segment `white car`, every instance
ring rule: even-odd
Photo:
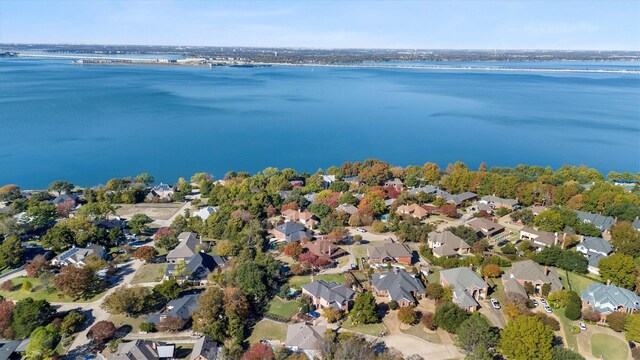
[[[582,331],[586,331],[587,329],[586,325],[582,322],[580,322],[579,325],[580,330]]]
[[[494,309],[501,309],[501,307],[498,301],[497,300],[492,298],[491,300],[490,298],[490,301]]]
[[[542,303],[544,305],[548,305],[547,301],[543,298],[540,298],[540,303]]]
[[[545,304],[544,309],[547,313],[552,313],[552,311],[551,306],[550,308],[547,304],[546,306]]]
[[[358,227],[357,229],[356,227],[356,231],[360,232],[361,233],[366,233],[367,231],[363,228]]]
[[[537,307],[539,305],[537,301],[534,299],[532,299],[532,303],[534,307]]]

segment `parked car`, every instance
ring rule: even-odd
[[[535,299],[532,299],[532,303],[534,307],[538,307],[539,304],[538,303]]]
[[[496,299],[491,298],[490,301],[494,309],[501,309],[501,307],[499,303]]]
[[[580,322],[579,325],[580,330],[582,331],[586,331],[587,329],[586,324],[582,322]]]
[[[368,232],[363,228],[360,227],[356,228],[356,232],[357,231],[361,233],[365,233]]]
[[[543,298],[540,298],[540,303],[542,303],[544,305],[548,305],[547,301]]]
[[[552,311],[551,306],[550,308],[547,304],[546,306],[545,304],[544,309],[547,313],[552,313]]]

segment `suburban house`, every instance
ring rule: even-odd
[[[402,191],[403,187],[403,183],[400,179],[396,178],[393,178],[395,179],[385,181],[383,186],[386,187],[392,187],[399,191]]]
[[[196,216],[201,218],[205,222],[208,218],[210,216],[218,211],[218,208],[210,206],[207,206],[202,208],[197,211],[193,212],[192,216]]]
[[[525,283],[528,282],[533,284],[534,294],[541,294],[543,284],[550,284],[550,293],[563,289],[562,283],[558,274],[555,270],[550,269],[537,263],[532,260],[526,260],[518,262],[514,262],[510,269],[506,270],[502,277],[502,281],[506,289],[509,282],[515,281],[518,285],[514,283],[509,284],[509,288],[513,290],[521,286],[523,292]],[[522,292],[519,288],[518,291],[511,291],[514,292]]]
[[[345,213],[351,215],[357,212],[359,210],[354,205],[348,204],[340,204],[336,209],[337,211]]]
[[[459,267],[440,271],[440,284],[444,287],[449,287],[452,291],[452,301],[459,306],[468,311],[473,311],[478,310],[479,306],[478,299],[485,298],[488,294],[488,285],[478,274],[467,267]]]
[[[486,237],[488,238],[496,235],[500,233],[504,230],[503,226],[488,219],[480,217],[482,218],[477,218],[470,220],[465,224],[470,227],[478,233],[482,237]]]
[[[453,204],[458,207],[466,203],[477,199],[477,194],[472,192],[465,192],[458,194],[453,195],[443,191],[436,194],[445,200],[449,203]]]
[[[598,237],[591,237],[585,236],[581,242],[577,245],[576,250],[584,254],[588,261],[588,271],[599,275],[599,260],[608,256],[613,252],[613,246],[607,241]]]
[[[162,183],[152,188],[149,193],[146,197],[147,200],[166,200],[170,201],[172,198],[175,190],[172,186]]]
[[[58,255],[51,260],[51,264],[57,266],[65,266],[72,265],[81,267],[85,265],[84,261],[88,256],[94,255],[100,258],[104,258],[106,254],[105,248],[99,245],[91,244],[85,248],[73,247]]]
[[[393,239],[387,239],[385,244],[367,248],[367,254],[371,264],[383,264],[389,262],[395,262],[407,265],[411,265],[413,262],[413,252],[405,244],[393,242]]]
[[[581,296],[583,309],[590,308],[600,315],[600,321],[604,322],[607,316],[615,311],[619,311],[628,314],[640,311],[640,296],[629,290],[610,284],[605,285],[597,282],[592,284],[586,289],[581,292]]]
[[[533,205],[528,208],[530,210],[535,217],[544,211],[548,210],[548,207],[544,206],[537,205]]]
[[[310,211],[306,210],[302,211],[293,209],[288,209],[284,211],[283,210],[282,214],[285,219],[285,222],[297,222],[309,228],[315,228],[319,223],[319,222]]]
[[[19,340],[6,341],[0,340],[0,360],[18,360],[23,358],[21,354],[26,352],[26,348],[30,341],[28,337],[27,339]]]
[[[407,192],[411,195],[414,196],[419,194],[420,193],[431,194],[435,194],[437,193],[439,189],[437,187],[428,185],[421,187],[409,189]]]
[[[174,358],[175,346],[176,345],[163,342],[137,339],[132,341],[121,343],[118,346],[117,351],[106,356],[106,360],[168,360]]]
[[[331,184],[337,180],[335,175],[321,175],[322,182],[322,186],[324,189],[328,189],[331,185]]]
[[[215,360],[222,359],[221,355],[222,347],[218,346],[216,342],[204,336],[197,340],[194,344],[193,349],[190,356],[190,360]]]
[[[162,319],[177,317],[187,322],[191,319],[192,314],[198,309],[198,303],[200,294],[189,294],[191,295],[186,295],[168,302],[163,310],[159,313],[149,314],[146,321],[153,324],[158,325]]]
[[[471,246],[467,244],[464,240],[449,231],[438,232],[434,231],[428,234],[428,246],[432,251],[433,255],[438,258],[443,257],[456,257],[460,255],[469,255]]]
[[[396,271],[389,271],[382,273],[376,273],[372,274],[372,285],[374,293],[378,296],[388,296],[389,299],[395,301],[401,306],[409,306],[415,304],[418,299],[422,298],[425,294],[425,287],[419,279],[414,275],[402,270]]]
[[[51,201],[53,205],[57,205],[65,203],[70,203],[74,205],[75,205],[78,200],[78,195],[76,194],[68,194],[64,193],[66,194],[61,194],[59,195]]]
[[[407,215],[420,219],[424,218],[429,215],[428,211],[417,204],[413,203],[415,204],[407,205],[402,205],[397,208],[396,213],[402,215]]]
[[[491,195],[487,195],[482,197],[479,202],[485,204],[489,205],[492,209],[505,208],[511,210],[517,209],[518,205],[518,201],[514,199],[506,199]]]
[[[165,273],[165,279],[175,279],[179,281],[185,281],[185,280],[198,282],[201,285],[206,285],[208,282],[208,276],[217,268],[224,267],[227,261],[225,257],[214,255],[213,256],[203,252],[198,252],[185,261],[184,274],[175,274],[178,262],[168,264]]]
[[[597,214],[590,213],[576,210],[575,211],[579,221],[592,224],[598,229],[604,232],[608,232],[615,222],[614,218],[610,216],[604,216]]]
[[[291,242],[303,240],[303,239],[310,240],[312,239],[312,235],[308,232],[304,226],[296,222],[285,222],[272,230],[272,233],[277,241]]]
[[[562,242],[559,238],[558,234],[556,234],[544,231],[536,230],[530,227],[525,227],[520,230],[519,239],[524,240],[531,241],[533,246],[540,250],[545,247],[557,245]]]
[[[303,248],[320,258],[324,259],[330,263],[334,263],[336,259],[348,254],[349,253],[337,246],[333,242],[323,239],[321,239],[314,242],[308,242],[303,245]]]
[[[305,323],[296,323],[288,326],[285,344],[286,347],[295,352],[300,351],[304,352],[310,360],[315,359],[319,349],[319,343],[323,338],[326,331],[326,326],[319,326],[309,325]]]
[[[315,306],[323,308],[328,307],[332,307],[339,310],[347,311],[349,306],[349,301],[353,299],[356,292],[344,285],[333,282],[327,282],[323,280],[318,280],[307,284],[302,287],[302,293],[310,296]]]
[[[198,247],[202,245],[201,239],[199,239],[195,233],[189,232],[182,232],[178,237],[179,244],[167,254],[166,258],[168,262],[174,264],[181,260],[186,261],[194,255],[199,251]]]

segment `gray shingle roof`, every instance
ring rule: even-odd
[[[536,263],[532,260],[525,260],[518,262],[512,263],[512,267],[510,269],[506,270],[502,277],[503,281],[506,281],[510,279],[514,279],[532,282],[541,281],[541,282],[550,284],[552,292],[563,288],[562,283],[558,274],[554,269],[548,269],[548,274],[545,275],[544,268],[543,266]]]
[[[437,187],[428,185],[429,186],[425,186],[417,188],[409,189],[408,192],[411,195],[417,195],[417,194],[422,192],[428,194],[432,194],[437,193],[438,189]]]
[[[184,320],[189,320],[198,307],[199,298],[200,294],[191,294],[169,301],[167,304],[164,311],[160,313],[150,314],[146,320],[155,324],[159,322],[161,317],[179,317]]]
[[[469,249],[470,247],[466,242],[459,237],[449,231],[438,232],[434,231],[428,234],[429,238],[433,245],[433,250],[434,254],[441,256],[451,256],[456,255],[459,249]],[[440,246],[435,246],[436,243],[443,244]]]
[[[388,291],[391,299],[397,301],[405,299],[413,302],[415,299],[411,292],[422,294],[425,294],[425,287],[419,279],[403,270],[398,270],[397,272],[389,271],[382,273],[376,273],[372,274],[372,286],[379,291]]]
[[[609,313],[615,311],[618,307],[622,306],[633,309],[640,310],[640,297],[634,293],[626,289],[613,285],[605,285],[601,283],[594,283],[580,293],[582,300],[590,302],[597,313]]]
[[[170,251],[167,255],[167,259],[186,259],[191,257],[196,254],[197,250],[196,248],[200,243],[200,241],[195,233],[187,232],[182,232],[178,237],[179,243],[177,247]]]
[[[580,221],[584,223],[590,223],[600,230],[604,231],[609,230],[615,221],[614,217],[608,216],[604,216],[597,214],[590,213],[581,211],[576,211],[577,216]]]
[[[412,253],[405,244],[399,243],[385,243],[387,244],[367,248],[368,256],[371,258],[378,258],[383,259],[388,257],[396,259],[400,257],[412,257]]]
[[[303,286],[303,289],[307,291],[315,297],[323,299],[329,304],[337,308],[340,308],[348,303],[348,301],[352,299],[355,294],[353,290],[344,285],[333,282],[327,282],[323,280],[317,280]]]
[[[439,275],[444,278],[447,284],[448,284],[453,288],[469,289],[470,288],[488,288],[488,285],[486,283],[477,273],[466,267],[459,267],[457,268],[442,270]]]
[[[216,360],[218,357],[218,350],[219,348],[216,342],[210,339],[204,336],[199,339],[195,343],[189,360],[193,360],[201,356],[209,360]]]
[[[319,342],[323,337],[326,330],[326,326],[314,326],[303,323],[290,324],[287,329],[287,334],[285,342],[285,346],[294,346],[301,350],[312,350],[310,351],[318,350],[318,346]]]
[[[578,246],[585,249],[588,252],[598,253],[605,254],[610,254],[613,250],[613,246],[607,241],[601,238],[597,237],[593,237],[585,236],[582,242]]]

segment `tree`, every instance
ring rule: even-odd
[[[125,286],[121,286],[114,291],[114,292],[107,296],[101,306],[105,310],[112,314],[121,314],[123,313],[129,316],[136,316],[144,312],[147,306],[147,302],[152,291],[145,287],[137,286],[129,287]]]
[[[11,325],[12,312],[14,307],[14,303],[9,300],[0,300],[0,338],[8,339],[13,337],[13,333]]]
[[[59,291],[75,300],[81,298],[88,298],[92,294],[99,290],[98,279],[93,272],[88,269],[74,266],[64,266],[61,270],[59,274],[54,277],[54,284]]]
[[[515,254],[516,253],[516,249],[512,243],[510,242],[509,241],[506,245],[501,248],[501,250],[504,254],[509,255]]]
[[[29,280],[23,280],[22,283],[21,290],[28,292],[29,292],[32,290],[33,286]]]
[[[179,331],[183,329],[186,323],[186,321],[180,317],[176,316],[168,316],[160,319],[159,324],[158,322],[157,329],[160,331],[175,332]]]
[[[353,307],[350,313],[351,321],[354,324],[367,324],[376,323],[379,321],[378,312],[376,306],[375,298],[371,292],[366,292],[362,293],[359,293],[355,298]]]
[[[77,310],[71,310],[65,316],[61,324],[61,331],[69,335],[74,333],[78,331],[84,324],[86,320],[86,316],[81,312]]]
[[[413,308],[409,306],[404,306],[406,307],[401,307],[398,312],[398,320],[406,324],[411,324],[409,325],[416,323],[417,318],[417,314]]]
[[[60,180],[56,180],[49,185],[48,190],[57,192],[59,196],[62,192],[66,193],[70,193],[73,190],[74,186],[73,184],[67,181]]]
[[[98,322],[91,327],[88,332],[87,336],[95,341],[99,344],[103,344],[104,343],[115,335],[116,328],[113,322],[103,320]]]
[[[456,333],[458,327],[468,318],[468,313],[463,309],[451,302],[447,301],[437,306],[435,311],[434,322],[436,326],[445,330],[451,333]]]
[[[153,289],[153,293],[158,295],[162,297],[166,302],[176,299],[179,295],[181,290],[180,286],[175,279],[170,279],[163,282],[157,285]]]
[[[332,307],[328,307],[324,309],[322,315],[326,318],[328,323],[334,323],[340,319],[341,319],[343,315],[342,311],[339,310]]]
[[[588,273],[588,262],[586,258],[580,252],[574,251],[564,250],[558,261],[558,266],[562,269],[579,273]]]
[[[553,347],[553,351],[552,360],[586,360],[583,356],[576,352],[572,350],[563,347],[563,346],[560,345]]]
[[[543,297],[547,297],[549,294],[551,290],[551,286],[549,283],[545,283],[542,285],[541,292]]]
[[[302,252],[303,249],[299,242],[291,242],[287,244],[286,244],[284,248],[284,254],[293,258],[297,258]]]
[[[551,232],[559,232],[563,231],[565,224],[561,214],[553,209],[543,211],[535,217],[534,224],[541,230]]]
[[[39,277],[41,273],[47,269],[49,262],[43,255],[36,255],[29,264],[25,265],[25,269],[29,277],[35,278]]]
[[[161,248],[167,250],[173,249],[178,244],[177,235],[173,229],[167,227],[163,227],[158,230],[154,235],[154,239],[156,243],[156,246]]]
[[[29,343],[26,348],[26,357],[29,359],[39,360],[49,358],[56,353],[54,350],[59,338],[58,328],[52,324],[36,328],[29,336]]]
[[[138,213],[133,215],[131,219],[127,222],[127,226],[131,229],[131,233],[137,235],[141,234],[149,230],[148,224],[154,221],[150,217],[142,213]]]
[[[608,315],[607,314],[606,322],[610,325],[611,329],[617,332],[621,332],[624,330],[627,316],[623,313],[618,311],[615,311]]]
[[[152,246],[142,246],[138,248],[135,251],[132,256],[137,259],[143,260],[147,262],[152,259],[158,255],[158,251]]]
[[[625,328],[625,336],[628,341],[632,341],[638,343],[640,342],[640,314],[634,314],[628,316],[626,320],[624,328]]]
[[[420,320],[422,324],[426,329],[430,330],[434,330],[438,327],[435,325],[434,318],[434,313],[432,312],[424,312]]]
[[[77,212],[79,215],[90,218],[96,220],[104,220],[110,215],[115,213],[115,209],[109,202],[105,201],[96,201],[94,202],[90,202],[80,207]]]
[[[47,202],[34,202],[29,205],[26,211],[26,214],[30,220],[28,221],[34,228],[38,229],[43,228],[49,225],[56,219],[57,215],[57,211],[55,205]]]
[[[12,184],[8,184],[10,185],[5,185],[1,187],[0,188],[0,201],[13,201],[20,198],[21,196],[20,188],[16,185]]]
[[[26,249],[22,245],[20,239],[16,236],[8,236],[0,246],[0,268],[7,267],[15,267],[22,264],[23,257]]]
[[[574,291],[567,292],[567,297],[565,301],[566,303],[565,316],[570,320],[578,320],[581,316],[581,309],[582,305],[580,296]]]
[[[259,342],[261,343],[254,343],[242,356],[241,360],[274,360],[274,353],[272,349],[269,345]]]
[[[452,204],[447,204],[440,206],[438,210],[439,210],[440,214],[453,218],[457,217],[458,214],[456,206]]]
[[[438,300],[442,299],[444,295],[444,289],[441,284],[437,283],[433,282],[435,283],[429,283],[426,287],[426,295],[427,295],[429,299]]]
[[[617,252],[627,255],[634,256],[640,253],[640,233],[628,222],[624,221],[618,223],[611,228],[611,242]]]
[[[553,338],[553,331],[536,317],[524,315],[521,315],[509,321],[501,333],[500,348],[501,353],[508,359],[519,360],[537,359],[542,360],[551,360],[553,355],[553,350],[552,346]]]
[[[601,259],[599,263],[599,270],[602,280],[609,280],[616,285],[630,290],[634,288],[637,274],[636,266],[632,257],[627,255],[617,253]]]
[[[483,276],[490,278],[495,278],[499,277],[502,271],[501,271],[500,267],[496,264],[488,264],[484,266],[483,265],[482,272]]]
[[[35,300],[31,298],[25,298],[25,299],[18,301],[15,305],[12,312],[12,324],[13,334],[15,338],[20,339],[28,337],[34,329],[40,326],[43,326],[49,323],[55,311],[47,301],[43,300]]]
[[[456,344],[466,355],[465,359],[470,360],[490,360],[494,359],[494,350],[499,341],[499,335],[495,329],[491,327],[483,317],[479,315],[473,315],[461,323],[456,332],[457,336]]]
[[[154,177],[145,172],[138,175],[134,178],[134,180],[136,183],[145,184],[143,185],[148,186],[153,183],[154,183],[155,179]]]

